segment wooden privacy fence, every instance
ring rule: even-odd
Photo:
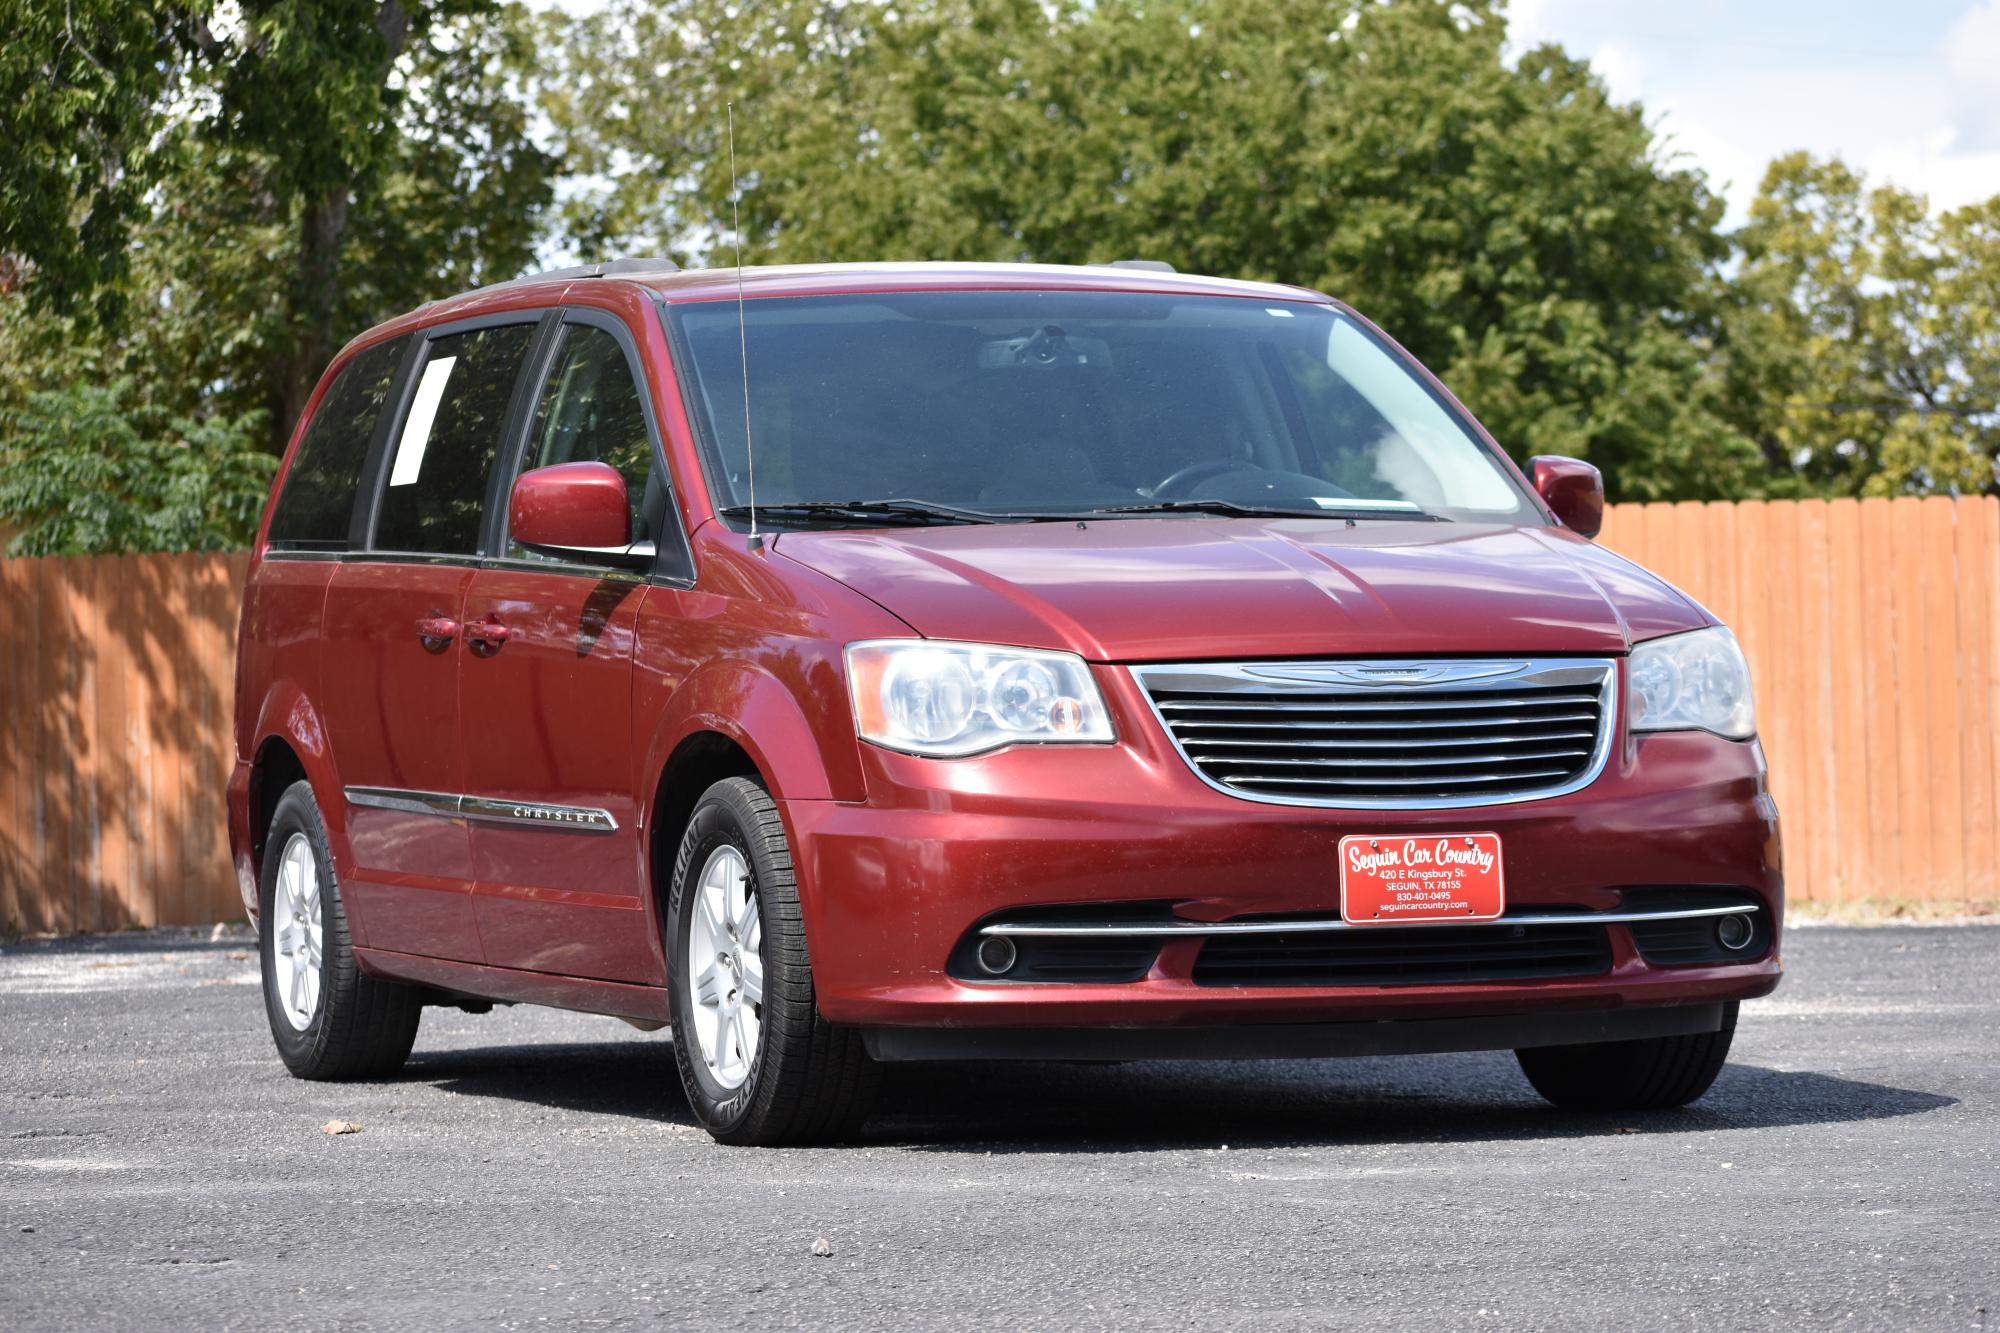
[[[1933,499],[1616,506],[1609,512],[1602,541],[1674,581],[1732,626],[1752,659],[1762,731],[1785,824],[1790,892],[1796,901],[1991,902],[2000,847],[2000,752],[1993,741],[2000,689],[1994,658],[2000,607],[2000,501]],[[0,561],[0,923],[29,931],[106,930],[134,924],[209,922],[242,914],[226,849],[224,794],[229,765],[233,645],[244,555],[186,555]]]
[[[1599,540],[1673,582],[1733,628],[1750,659],[1759,717],[1784,831],[1788,892],[1795,901],[1992,902],[2000,843],[2000,785],[1994,731],[2000,712],[1995,626],[2000,623],[2000,498],[1685,503],[1613,507]]]
[[[224,795],[230,764],[234,640],[247,555],[180,555],[0,560],[0,923],[31,932],[114,929],[133,924],[201,923],[243,916],[227,849]]]

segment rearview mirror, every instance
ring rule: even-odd
[[[1530,460],[1531,477],[1537,492],[1564,526],[1586,538],[1594,538],[1601,529],[1605,501],[1601,474],[1596,467],[1579,459],[1562,456],[1537,456]]]
[[[510,497],[510,530],[514,541],[539,553],[582,562],[630,568],[650,567],[655,552],[651,542],[631,542],[629,500],[622,475],[605,463],[590,461],[557,464],[526,471],[515,480]]]

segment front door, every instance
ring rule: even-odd
[[[374,523],[365,548],[346,558],[330,583],[324,615],[321,677],[331,749],[344,791],[351,860],[344,887],[359,942],[370,948],[476,962],[483,958],[471,901],[473,851],[461,809],[465,774],[458,739],[465,599],[475,574],[488,484],[515,386],[536,331],[534,323],[515,323],[431,336],[422,352],[406,417],[387,448]]]
[[[475,574],[465,608],[466,633],[474,638],[462,667],[462,730],[477,921],[489,964],[611,980],[657,984],[664,980],[644,910],[646,888],[632,712],[633,629],[647,586],[641,577],[538,556],[509,541],[505,556]],[[624,475],[632,508],[633,540],[652,540],[665,509],[653,437],[633,361],[608,322],[566,322],[532,412],[521,468],[601,460]]]

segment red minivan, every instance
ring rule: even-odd
[[[1525,477],[1438,381],[1363,317],[1313,290],[1179,275],[1164,266],[842,265],[680,272],[664,261],[629,260],[526,278],[433,304],[362,335],[333,362],[296,432],[254,549],[242,613],[229,830],[245,903],[259,924],[267,1018],[286,1066],[308,1079],[386,1075],[407,1059],[424,1005],[548,1004],[667,1027],[692,1112],[726,1143],[824,1141],[861,1123],[883,1061],[1296,1057],[1513,1048],[1531,1084],[1559,1107],[1677,1107],[1704,1093],[1727,1055],[1739,1003],[1775,988],[1782,895],[1778,829],[1742,654],[1726,627],[1665,582],[1592,543],[1604,502],[1597,472],[1574,459],[1536,458]]]

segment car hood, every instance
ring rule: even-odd
[[[1441,523],[1175,518],[786,533],[776,540],[775,552],[837,579],[893,612],[924,636],[1066,650],[1097,661],[1126,662],[1291,656],[1622,652],[1634,641],[1714,623],[1696,604],[1638,566],[1562,529]]]

